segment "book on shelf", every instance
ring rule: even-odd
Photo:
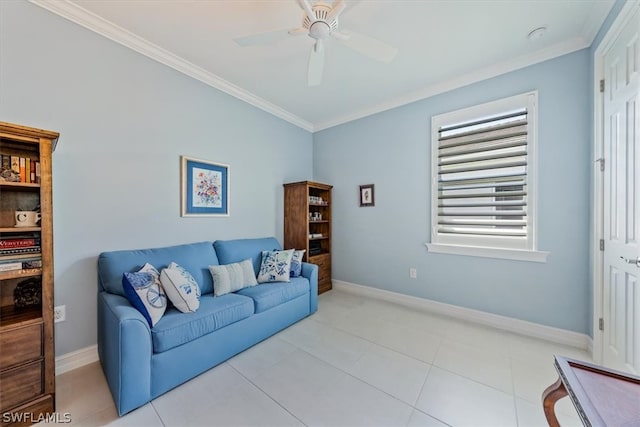
[[[23,157],[20,157],[19,160],[19,165],[20,179],[22,183],[26,182],[26,173],[25,160],[27,160]]]
[[[33,159],[31,159],[30,164],[30,182],[32,183],[36,183],[36,166],[35,168],[36,161]]]
[[[39,184],[41,181],[41,172],[40,163],[39,161],[35,161],[35,182]]]
[[[12,262],[20,260],[22,261],[36,259],[41,259],[41,252],[34,252],[32,253],[14,254],[4,255],[0,256],[0,263]]]
[[[32,253],[36,253],[41,252],[41,247],[39,246],[32,246],[28,247],[15,248],[5,249],[0,249],[0,256],[8,255],[12,255]]]
[[[0,263],[0,272],[12,271],[17,270],[21,270],[22,268],[22,262],[12,262],[8,263]]]
[[[40,245],[40,238],[31,237],[33,238],[12,238],[0,239],[0,250],[5,249],[21,248],[26,247],[31,247]]]
[[[10,156],[5,154],[6,155],[2,155],[2,161],[1,165],[2,169],[7,170],[11,169],[11,158]]]
[[[42,260],[40,256],[35,256],[31,255],[27,258],[15,258],[8,257],[4,258],[0,258],[0,272],[6,271],[10,271],[26,269],[33,269],[42,268]]]
[[[17,173],[21,172],[20,171],[20,158],[17,156],[10,156],[10,160],[11,170]]]

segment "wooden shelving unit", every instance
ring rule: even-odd
[[[0,260],[4,262],[20,262],[25,259],[34,258],[42,262],[42,268],[26,268],[0,272],[0,412],[3,416],[0,420],[2,426],[15,424],[24,425],[37,420],[43,414],[53,413],[55,409],[55,381],[53,299],[53,238],[51,165],[52,153],[58,138],[58,133],[8,123],[0,121],[0,155],[27,158],[39,162],[40,170],[39,182],[10,182],[0,179],[0,240],[23,239],[27,234],[39,242],[40,252],[25,254],[0,254]],[[15,289],[29,279],[40,296],[40,304],[16,305]],[[40,207],[41,218],[39,226],[30,227],[15,227],[15,211],[35,208]]]
[[[284,200],[284,240],[285,248],[305,249],[305,261],[316,264],[319,266],[318,287],[319,294],[332,289],[331,275],[331,185],[308,181],[284,184],[285,195]]]

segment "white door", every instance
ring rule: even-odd
[[[640,373],[640,134],[640,12],[637,6],[631,18],[604,56],[605,89],[603,106],[604,112],[604,154],[605,164],[604,187],[604,236],[605,244],[603,268],[603,362],[606,366],[636,374]]]

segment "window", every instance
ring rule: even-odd
[[[535,160],[537,101],[536,91],[432,117],[432,243],[427,245],[430,251],[537,261],[545,261],[546,253],[536,252],[535,224]]]

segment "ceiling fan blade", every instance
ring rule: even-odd
[[[344,10],[346,6],[344,0],[335,0],[330,11],[325,19],[327,22],[331,22],[333,19],[338,17]]]
[[[323,41],[320,39],[318,39],[315,44],[311,51],[309,59],[308,74],[308,86],[317,86],[321,84],[324,65],[325,54]]]
[[[298,3],[301,8],[305,13],[311,22],[314,22],[316,19],[315,14],[308,0],[297,0]]]
[[[385,43],[370,37],[350,31],[341,31],[343,32],[333,31],[332,36],[338,41],[350,48],[364,55],[376,60],[383,62],[390,62],[396,55],[398,51],[396,48]]]
[[[267,44],[277,42],[290,36],[306,34],[307,30],[303,28],[298,28],[290,30],[278,30],[241,37],[233,39],[235,43],[240,46],[244,47],[262,44]]]

